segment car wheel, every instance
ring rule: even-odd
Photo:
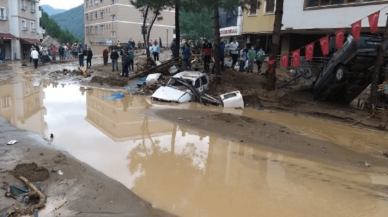
[[[335,76],[337,81],[340,81],[344,79],[346,75],[347,71],[347,67],[343,66],[338,66],[335,71]]]
[[[302,70],[301,71],[302,75],[304,79],[310,79],[311,78],[313,74],[310,68],[306,68]]]

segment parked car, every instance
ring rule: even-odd
[[[353,37],[349,35],[342,48],[334,53],[328,62],[319,73],[313,85],[314,99],[335,100],[344,103],[349,103],[361,93],[371,82],[371,74],[373,71],[377,55],[378,48],[382,42],[382,38],[377,36],[365,35],[360,36],[359,42],[354,41]],[[386,74],[382,71],[379,83],[383,82]],[[387,58],[383,58],[385,59],[383,66],[386,66],[387,62]]]
[[[155,91],[151,98],[163,101],[175,102],[180,103],[188,102],[192,100],[195,94],[204,92],[208,88],[209,80],[210,82],[208,75],[204,73],[191,71],[185,71],[175,75],[168,81],[166,85],[159,88]]]

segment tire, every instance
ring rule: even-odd
[[[302,70],[301,71],[302,75],[304,79],[310,79],[311,78],[313,74],[310,68],[306,68]]]
[[[341,81],[345,79],[343,78],[345,78],[348,71],[347,67],[342,65],[338,66],[337,66],[335,70],[335,77],[336,81]]]

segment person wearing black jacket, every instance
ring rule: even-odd
[[[119,55],[117,51],[115,50],[117,49],[113,49],[113,51],[111,53],[110,57],[112,61],[112,72],[115,71],[115,67],[117,72],[118,70],[118,61]]]
[[[87,53],[87,68],[90,68],[91,66],[91,62],[93,55],[93,53],[90,47],[89,46]]]
[[[122,49],[122,76],[124,77],[128,77],[129,72],[128,67],[129,62],[128,58],[128,54],[126,50],[127,49]]]
[[[87,54],[86,50],[83,50],[83,49],[78,53],[79,59],[79,63],[80,67],[84,67],[84,58],[86,54],[87,56]]]

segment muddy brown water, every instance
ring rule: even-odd
[[[7,86],[8,93],[0,85],[0,97],[4,98],[6,92],[9,99],[8,108],[0,108],[0,115],[4,116],[18,127],[40,133],[47,137],[52,132],[55,137],[53,146],[67,151],[75,157],[123,184],[156,207],[180,216],[299,216],[378,217],[388,216],[388,195],[377,190],[376,186],[388,184],[388,175],[354,171],[338,168],[332,168],[322,164],[269,151],[253,146],[231,142],[210,134],[197,133],[197,131],[142,115],[146,110],[162,108],[202,109],[198,104],[175,105],[151,102],[147,97],[133,96],[118,100],[107,100],[103,98],[114,92],[99,89],[83,92],[76,86],[39,87],[28,93],[24,92],[29,83]],[[364,143],[385,143],[388,139],[386,134],[358,129],[316,119],[248,110],[227,110],[227,112],[258,117],[283,124],[305,135],[347,146],[355,146],[362,151]],[[219,108],[206,108],[214,111]]]

